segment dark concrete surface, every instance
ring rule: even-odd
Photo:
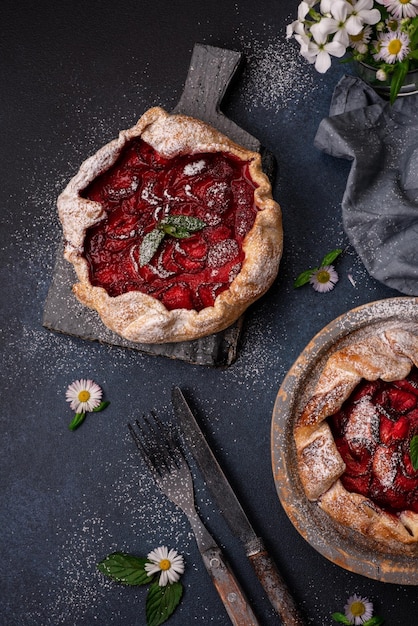
[[[193,401],[198,418],[258,533],[263,536],[310,625],[331,625],[331,612],[342,610],[348,596],[355,593],[369,597],[388,626],[417,624],[417,588],[383,583],[344,570],[320,556],[293,528],[277,497],[271,469],[270,425],[274,401],[284,376],[310,339],[334,318],[358,305],[401,294],[371,279],[346,237],[341,222],[341,204],[350,164],[320,153],[312,144],[319,124],[327,113],[335,84],[350,68],[337,62],[326,76],[320,76],[299,57],[296,47],[285,40],[285,25],[296,17],[296,2],[198,1],[111,2],[107,0],[22,3],[4,0],[1,10],[0,61],[0,106],[2,183],[0,187],[1,357],[1,494],[0,623],[5,626],[77,626],[144,625],[145,590],[111,584],[96,569],[96,563],[115,549],[141,555],[162,544],[176,548],[185,556],[184,597],[169,625],[229,624],[228,617],[207,574],[184,516],[159,494],[145,471],[128,436],[127,422],[152,409],[169,416],[171,387],[178,384]],[[155,104],[173,110],[181,94],[195,42],[241,51],[247,63],[227,93],[223,106],[225,114],[274,153],[279,167],[273,194],[282,206],[285,241],[279,277],[270,291],[247,312],[236,363],[226,368],[211,368],[55,333],[42,326],[44,305],[51,283],[61,234],[56,212],[56,198],[84,160]],[[227,553],[263,626],[279,623],[238,544],[217,511],[196,471],[196,500],[203,518]],[[67,430],[72,414],[65,400],[65,389],[75,378],[94,378],[112,404],[102,413],[90,414],[77,432]],[[295,291],[294,278],[337,246],[345,250],[337,265],[341,279],[332,293],[320,295],[307,286]]]

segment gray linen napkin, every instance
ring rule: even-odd
[[[333,156],[353,160],[342,202],[342,215],[344,230],[371,275],[386,285],[408,295],[418,295],[418,94],[399,98],[392,106],[359,78],[352,76],[344,76],[335,88],[330,109],[330,116],[321,121],[315,139],[315,147]]]

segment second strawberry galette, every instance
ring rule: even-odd
[[[262,171],[260,155],[244,149],[201,121],[185,116],[168,114],[160,108],[153,108],[144,114],[133,128],[121,132],[119,137],[86,161],[58,199],[58,207],[65,240],[65,256],[74,266],[79,281],[73,288],[76,297],[88,307],[96,309],[106,326],[133,342],[161,343],[194,339],[222,330],[232,324],[244,310],[269,288],[277,274],[282,251],[282,229],[280,206],[272,199],[270,182]]]
[[[316,502],[335,522],[352,529],[390,549],[414,551],[418,548],[418,472],[412,460],[411,442],[418,434],[418,329],[394,327],[355,342],[334,352],[327,361],[312,395],[295,424],[294,431],[299,476],[308,499]]]

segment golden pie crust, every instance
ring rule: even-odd
[[[223,330],[235,322],[248,307],[266,292],[276,278],[282,253],[283,237],[281,211],[279,205],[272,198],[270,182],[262,170],[260,154],[244,149],[202,121],[182,115],[170,115],[158,106],[147,111],[132,128],[120,132],[119,137],[106,145],[82,164],[78,172],[58,198],[58,212],[62,225],[65,244],[64,256],[74,267],[79,282],[73,286],[73,292],[81,303],[97,311],[104,324],[119,335],[133,342],[148,343],[162,343],[192,340]],[[216,152],[229,153],[248,163],[251,178],[257,186],[254,193],[254,202],[257,209],[257,215],[253,226],[244,239],[243,246],[245,257],[240,271],[227,289],[217,296],[213,306],[198,311],[185,309],[168,310],[159,300],[138,291],[130,291],[111,298],[104,288],[90,284],[88,265],[83,255],[83,246],[87,228],[96,224],[106,216],[101,204],[82,197],[82,193],[93,180],[112,166],[127,143],[140,136],[161,155],[168,158],[181,154]]]
[[[413,365],[418,366],[418,333],[399,327],[394,327],[348,345],[332,354],[327,361],[320,375],[313,394],[297,419],[294,426],[298,473],[308,500],[314,501],[336,522],[352,529],[390,549],[418,549],[418,514],[410,510],[401,511],[397,516],[387,513],[368,498],[360,494],[347,491],[339,480],[345,470],[345,464],[338,450],[326,419],[338,411],[362,379],[391,381],[400,380],[407,377]]]

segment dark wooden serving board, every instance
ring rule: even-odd
[[[85,339],[137,350],[149,354],[184,360],[193,364],[213,366],[226,366],[235,362],[243,322],[242,318],[226,330],[194,341],[164,344],[142,344],[128,341],[109,330],[101,321],[97,313],[80,304],[71,291],[71,287],[77,280],[73,267],[63,257],[63,245],[58,250],[52,281],[44,307],[43,325],[48,329]],[[199,44],[195,44],[187,77],[182,95],[173,112],[189,115],[200,119],[210,124],[239,144],[251,150],[261,152],[263,160],[263,169],[272,180],[275,164],[274,157],[268,152],[262,149],[259,141],[224,115],[220,109],[220,104],[233,77],[237,72],[243,61],[243,55],[238,52]]]

